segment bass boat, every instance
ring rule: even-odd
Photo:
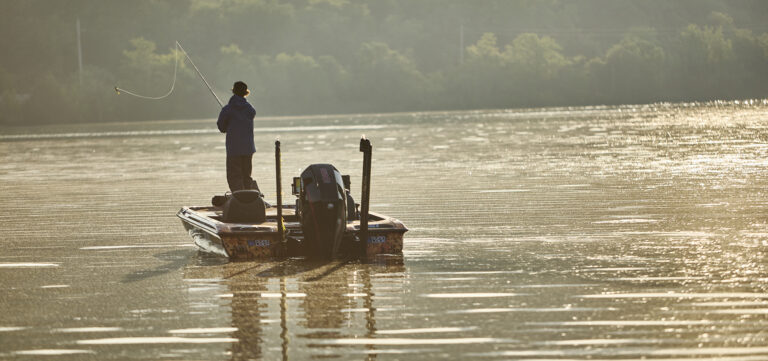
[[[183,207],[177,214],[198,247],[205,251],[225,256],[232,260],[246,260],[291,257],[305,257],[313,259],[329,260],[339,258],[369,258],[381,254],[401,254],[403,246],[403,235],[408,229],[397,219],[369,211],[371,154],[373,150],[369,140],[362,138],[360,144],[360,150],[363,154],[362,200],[360,204],[355,203],[350,192],[350,177],[339,172],[337,168],[329,164],[314,164],[307,167],[299,177],[293,177],[292,194],[296,197],[295,204],[282,205],[280,171],[280,141],[275,142],[277,205],[271,205],[265,202],[259,190],[243,190],[214,197],[210,206]]]

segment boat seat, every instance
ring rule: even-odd
[[[263,223],[266,219],[266,206],[261,194],[258,190],[240,190],[232,193],[232,196],[227,199],[223,206],[223,221],[229,223]]]

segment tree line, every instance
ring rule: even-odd
[[[503,108],[768,98],[768,3],[762,1],[690,0],[670,1],[597,0],[561,1],[490,0],[479,2],[455,0],[184,0],[127,2],[112,0],[29,0],[21,2],[0,1],[0,48],[5,50],[0,60],[0,125],[215,117],[217,104],[174,44],[179,40],[225,102],[233,81],[242,80],[250,85],[252,101],[261,115],[282,115]],[[152,101],[115,94],[114,86],[153,96],[164,94],[172,83],[175,65],[179,67],[175,89],[167,99]],[[82,72],[78,61],[76,21],[81,23]]]

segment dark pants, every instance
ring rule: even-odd
[[[232,192],[245,189],[258,189],[257,183],[251,178],[252,166],[252,153],[251,155],[227,156],[226,163],[227,180],[229,187]]]

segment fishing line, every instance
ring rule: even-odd
[[[176,41],[176,47],[174,50],[175,57],[174,64],[174,71],[172,83],[168,92],[164,95],[155,97],[138,94],[115,86],[114,89],[118,95],[123,93],[143,99],[152,100],[160,100],[169,96],[174,90],[177,79],[178,65],[179,64],[178,57],[179,50],[184,54],[208,89],[217,101],[220,107],[223,107],[223,104],[203,75],[194,63],[178,41]]]
[[[174,51],[175,56],[174,65],[173,81],[168,92],[164,95],[155,97],[138,94],[119,87],[115,85],[115,90],[118,94],[123,93],[137,97],[142,99],[153,100],[160,100],[165,98],[169,96],[174,90],[177,78],[178,62],[178,52],[179,54],[178,45],[177,41],[177,45]]]

